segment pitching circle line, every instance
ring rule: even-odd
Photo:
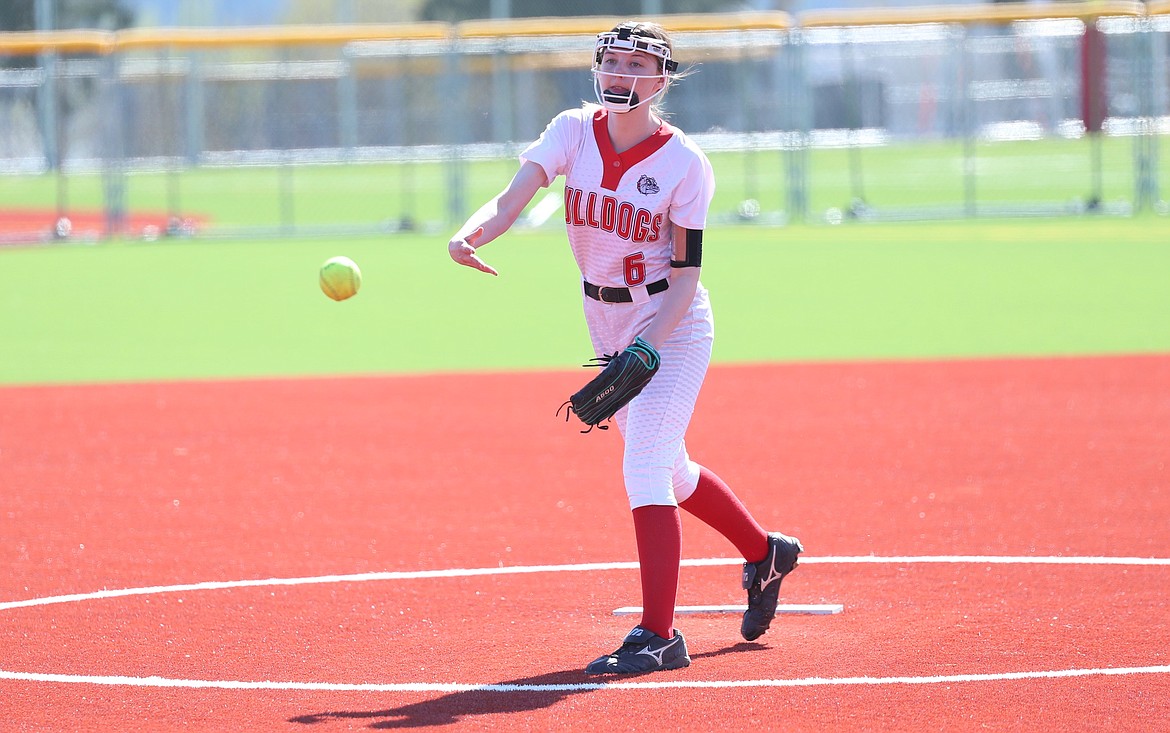
[[[0,603],[0,611],[31,607],[132,596],[252,587],[263,587],[399,580],[431,579],[558,572],[589,572],[638,569],[638,562],[611,562],[555,565],[521,566],[414,571],[389,571],[354,574],[207,582],[96,591],[88,593],[53,596]],[[1170,566],[1170,558],[1042,556],[869,556],[850,556],[800,557],[801,565],[820,564],[1032,564],[1142,566]],[[681,566],[686,567],[741,565],[743,560],[732,558],[683,559]]]
[[[155,677],[89,676],[13,672],[0,670],[0,679],[40,682],[159,688],[352,692],[395,692],[448,693],[471,692],[577,692],[599,690],[632,690],[698,688],[801,687],[871,685],[953,684],[975,682],[1075,678],[1094,676],[1121,676],[1170,673],[1170,666],[1080,669],[916,677],[864,677],[692,681],[588,683],[570,684],[369,683],[365,684],[298,682],[190,680]]]
[[[0,680],[161,688],[392,692],[572,692],[600,690],[688,688],[801,687],[853,685],[942,684],[972,682],[1170,673],[1170,665],[1162,666],[1058,670],[916,677],[863,677],[696,681],[631,682],[532,685],[514,684],[410,683],[366,684],[175,679],[159,677],[96,676],[0,671]],[[0,603],[0,611],[65,603],[130,596],[249,587],[286,586],[333,583],[463,577],[554,572],[584,572],[637,569],[637,562],[600,563],[368,573],[279,579],[228,581],[109,590]],[[1170,558],[1104,557],[964,556],[846,556],[801,558],[802,564],[917,564],[928,563],[1170,566]],[[683,560],[683,567],[740,565],[739,559],[711,558]]]

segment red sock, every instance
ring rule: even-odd
[[[763,559],[768,551],[768,540],[766,531],[758,524],[744,505],[721,479],[705,467],[701,467],[699,480],[695,492],[685,501],[679,505],[731,541],[746,561],[757,562]]]
[[[675,506],[650,505],[633,509],[633,516],[639,561],[643,601],[643,612],[641,626],[666,639],[673,638],[673,622],[681,559],[681,517]]]

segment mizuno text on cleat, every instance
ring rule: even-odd
[[[743,587],[748,591],[748,608],[743,617],[740,632],[745,640],[752,641],[765,633],[775,615],[781,583],[784,577],[796,567],[798,555],[804,550],[798,539],[778,533],[769,533],[768,538],[768,553],[763,560],[755,563],[743,563]]]
[[[690,663],[684,637],[676,629],[671,639],[664,638],[640,626],[635,626],[625,638],[619,648],[610,654],[600,657],[589,664],[584,673],[593,675],[608,674],[636,674],[687,667]]]

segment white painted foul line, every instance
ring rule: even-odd
[[[832,615],[842,613],[844,604],[778,604],[776,610],[777,615]],[[684,615],[693,614],[743,614],[747,609],[747,605],[700,605],[676,606],[675,613]],[[643,607],[627,606],[613,610],[614,615],[629,615],[642,613]]]
[[[951,684],[1040,679],[1061,679],[1100,676],[1125,676],[1170,673],[1170,665],[1140,667],[1077,669],[913,677],[907,676],[774,679],[689,681],[671,680],[652,682],[614,682],[547,684],[392,683],[354,683],[246,681],[178,679],[155,677],[93,676],[13,672],[0,670],[0,680],[9,680],[48,683],[163,688],[346,692],[410,692],[425,693],[492,692],[580,692],[602,690],[692,689],[894,685]]]

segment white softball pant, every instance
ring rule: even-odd
[[[714,332],[713,319],[707,292],[700,284],[690,308],[662,348],[660,369],[640,395],[615,415],[614,420],[624,439],[623,474],[631,509],[651,505],[676,506],[694,493],[699,477],[699,465],[689,459],[684,439],[710,361]],[[623,350],[646,328],[656,311],[655,299],[643,304],[600,302],[584,296],[585,315],[596,355],[608,354]]]

